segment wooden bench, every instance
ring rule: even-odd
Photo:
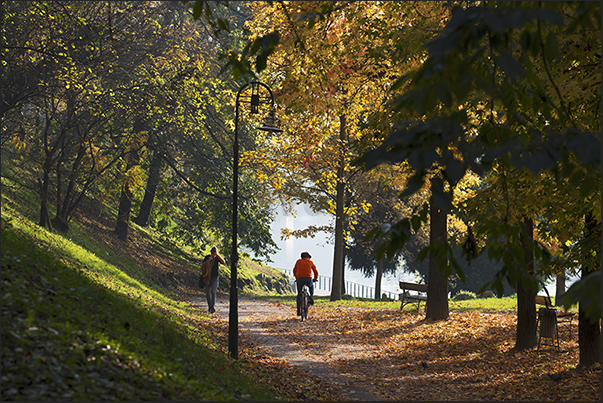
[[[543,305],[550,309],[551,307],[552,309],[552,304],[551,300],[549,296],[545,296],[537,295],[535,297],[535,301],[536,305]]]
[[[415,301],[417,302],[417,311],[418,313],[421,301],[427,301],[427,296],[428,284],[421,284],[405,282],[400,281],[399,285],[402,290],[401,299],[401,305],[400,310],[402,310],[405,304]],[[412,293],[408,291],[415,291]]]

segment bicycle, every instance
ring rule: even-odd
[[[301,320],[302,322],[308,318],[308,312],[310,303],[309,298],[310,300],[309,288],[306,284],[302,287],[301,294],[300,306]]]
[[[305,283],[302,287],[301,293],[299,295],[300,301],[299,305],[300,309],[299,313],[301,317],[301,321],[308,320],[308,314],[309,306],[313,304],[312,298],[310,294],[310,289]]]

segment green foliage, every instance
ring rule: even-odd
[[[428,185],[437,204],[461,217],[474,230],[477,247],[473,253],[486,253],[489,259],[501,267],[490,284],[501,295],[505,280],[514,286],[519,282],[536,291],[538,283],[536,274],[552,275],[550,246],[541,241],[559,237],[565,245],[576,245],[580,230],[567,237],[567,228],[583,221],[588,212],[597,211],[596,221],[600,219],[600,158],[600,56],[592,50],[600,48],[600,3],[543,3],[489,2],[465,7],[456,6],[444,30],[426,46],[429,55],[414,74],[401,77],[392,87],[390,105],[393,115],[392,130],[384,141],[364,154],[359,161],[368,169],[384,164],[408,163],[414,171],[402,198],[416,193]],[[384,248],[390,255],[410,240],[410,219],[403,218],[381,231],[389,240]],[[455,204],[454,192],[467,173],[479,174],[483,182],[473,198],[462,205]],[[538,232],[533,244],[522,243],[523,220],[527,217],[536,219]],[[534,251],[539,273],[530,273],[524,258],[524,248]],[[450,253],[449,262],[462,280],[462,270]],[[566,266],[577,267],[576,261],[566,260]],[[584,102],[597,108],[576,107]]]
[[[190,245],[212,243],[228,247],[230,227],[228,220],[232,177],[231,132],[233,82],[222,77],[215,48],[229,49],[241,32],[239,24],[244,15],[229,7],[212,10],[207,3],[195,8],[195,17],[202,12],[230,22],[210,28],[207,21],[195,21],[181,2],[112,2],[108,3],[40,2],[3,2],[2,65],[0,80],[5,96],[0,112],[2,119],[2,162],[29,161],[42,186],[39,223],[47,227],[52,224],[67,233],[70,220],[79,212],[86,197],[91,197],[109,206],[117,206],[123,189],[129,191],[128,200],[132,201],[132,217],[140,209],[152,166],[160,163],[158,184],[151,200],[148,224],[168,237]],[[241,204],[241,243],[260,255],[269,255],[274,247],[267,224],[271,215],[264,188],[255,184],[254,177],[243,171],[241,194],[253,202]],[[243,149],[254,149],[256,140],[254,134],[244,133]],[[220,32],[230,33],[234,36],[221,37]]]
[[[394,273],[401,265],[402,252],[390,259],[384,258],[380,263],[377,250],[381,243],[380,239],[372,239],[368,234],[372,229],[390,221],[401,214],[400,201],[395,190],[385,188],[380,184],[368,180],[364,183],[359,183],[356,187],[356,191],[361,199],[370,200],[370,207],[357,213],[354,218],[354,224],[350,226],[350,233],[346,255],[351,270],[361,270],[366,277],[372,277],[377,269],[377,265],[381,263],[381,274]]]
[[[573,284],[566,292],[563,297],[563,306],[566,311],[569,307],[579,302],[581,308],[591,320],[591,322],[601,318],[601,299],[596,297],[601,295],[601,271],[599,270],[588,274],[585,278]]]
[[[463,290],[459,292],[451,299],[454,301],[461,301],[474,299],[478,296],[473,292]]]

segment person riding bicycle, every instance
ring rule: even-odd
[[[300,298],[303,285],[308,285],[310,296],[310,305],[313,305],[313,295],[314,287],[313,282],[318,280],[318,273],[315,263],[311,260],[311,255],[307,252],[301,252],[301,258],[297,260],[293,270],[293,273],[296,279],[297,285],[297,314],[301,316],[300,307]],[[314,275],[312,280],[312,274]]]

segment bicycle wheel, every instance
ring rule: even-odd
[[[302,292],[301,319],[302,322],[308,318],[309,300],[309,292],[307,286],[304,286]]]

